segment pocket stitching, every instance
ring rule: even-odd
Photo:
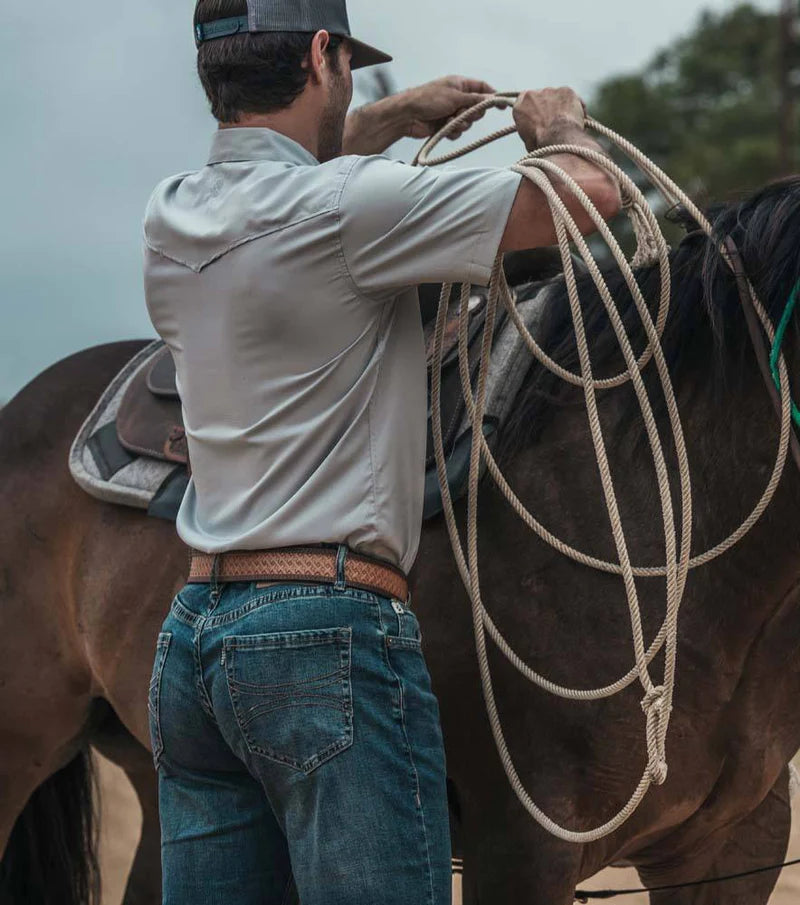
[[[387,635],[385,637],[387,646],[391,647],[404,648],[417,651],[422,651],[422,646],[421,639],[402,636],[393,636]]]
[[[249,636],[228,636],[223,639],[224,648],[231,651],[239,649],[254,651],[279,649],[283,647],[298,649],[309,646],[318,646],[329,643],[333,640],[345,640],[351,638],[352,630],[348,627],[340,627],[326,630],[305,630]]]
[[[296,687],[300,685],[308,686],[327,679],[332,680],[326,683],[326,685],[333,684],[336,678],[342,675],[342,667],[332,672],[293,683],[260,684],[256,683],[249,683],[236,679],[230,680],[235,687],[246,691],[250,690],[257,691],[269,691],[276,689],[291,687]]]
[[[225,664],[227,683],[235,718],[249,751],[308,774],[337,753],[353,745],[353,718],[351,668],[352,627],[320,630],[281,633],[273,637],[265,636],[238,637],[230,636],[222,640],[226,651]],[[327,704],[344,715],[344,727],[342,736],[320,751],[302,762],[257,743],[248,729],[253,718],[245,719],[238,691],[239,682],[234,677],[235,650],[257,651],[262,650],[276,650],[282,648],[299,649],[325,643],[335,643],[339,648],[342,691],[342,702],[340,706]],[[294,704],[278,706],[321,706],[316,702],[312,705]],[[291,644],[294,638],[302,643]]]

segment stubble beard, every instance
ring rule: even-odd
[[[340,156],[342,152],[345,123],[350,101],[347,83],[343,76],[339,75],[335,80],[329,103],[323,113],[320,124],[318,146],[318,158],[320,162],[325,162]]]

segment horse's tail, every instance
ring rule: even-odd
[[[94,905],[100,901],[100,884],[97,854],[97,825],[94,794],[95,780],[91,753],[87,750],[78,755],[66,766],[51,776],[34,792],[15,825],[0,867],[0,905]]]

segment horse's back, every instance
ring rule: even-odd
[[[23,387],[0,411],[0,487],[5,468],[18,464],[28,468],[48,454],[69,446],[82,423],[106,386],[129,359],[149,341],[145,340],[130,340],[100,345],[77,352],[53,364]]]

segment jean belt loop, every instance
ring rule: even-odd
[[[334,585],[334,590],[338,592],[344,591],[346,587],[345,567],[348,550],[347,545],[340,544],[337,551],[336,568],[336,581]]]
[[[220,590],[218,577],[219,569],[219,554],[213,554],[211,573],[211,594],[216,599],[219,595]]]

